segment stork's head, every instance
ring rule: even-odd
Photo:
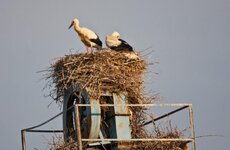
[[[115,37],[120,38],[120,34],[118,32],[114,31],[111,35]]]
[[[70,24],[69,29],[74,25],[74,27],[79,27],[79,20],[75,18],[74,20],[73,18],[71,25]]]

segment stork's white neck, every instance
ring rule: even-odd
[[[74,29],[77,31],[81,30],[80,29],[79,23],[74,23]]]

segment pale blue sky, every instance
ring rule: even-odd
[[[202,138],[197,140],[197,150],[206,150],[227,149],[230,139],[230,121],[229,117],[230,111],[229,107],[230,103],[230,16],[230,0],[147,0],[143,1],[137,0],[125,0],[110,1],[102,0],[98,1],[74,0],[65,1],[59,0],[42,1],[28,0],[1,0],[0,3],[0,83],[1,96],[0,105],[0,141],[1,149],[8,150],[12,150],[21,149],[20,129],[38,124],[56,114],[59,110],[54,103],[49,109],[47,106],[52,99],[43,97],[44,93],[42,89],[45,84],[45,80],[41,80],[42,74],[35,73],[38,71],[48,67],[54,58],[68,54],[70,49],[79,50],[85,50],[84,46],[79,40],[73,30],[69,31],[67,29],[72,19],[76,17],[80,20],[80,25],[88,27],[96,31],[103,41],[105,36],[115,30],[138,51],[143,50],[152,45],[151,50],[155,50],[152,54],[151,61],[157,61],[161,63],[152,70],[160,74],[152,78],[146,85],[148,90],[157,91],[164,98],[164,102],[171,103],[191,103],[194,105],[195,125],[197,135],[217,134],[224,135],[224,137],[214,137]],[[40,136],[36,134],[36,136],[29,136],[31,141],[27,144],[38,144],[36,139]]]

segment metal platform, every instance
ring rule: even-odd
[[[132,142],[137,141],[142,142],[161,141],[181,141],[190,142],[192,146],[192,150],[196,150],[195,138],[195,134],[193,117],[193,113],[192,104],[126,104],[127,107],[175,107],[179,107],[178,108],[171,111],[163,114],[163,115],[156,117],[152,120],[147,121],[142,125],[144,126],[150,124],[154,122],[162,119],[178,112],[185,109],[189,109],[188,110],[189,125],[190,137],[186,138],[174,138],[170,139],[162,138],[137,138],[139,139],[128,138],[124,136],[124,138],[84,138],[81,136],[81,132],[79,116],[79,108],[88,106],[93,108],[94,104],[76,104],[65,110],[66,111],[72,110],[76,113],[75,122],[76,127],[74,128],[78,130],[75,132],[76,136],[76,142],[79,150],[83,150],[83,142],[87,142],[90,141],[89,147],[93,147],[98,145],[98,144],[102,145],[111,144],[111,142]],[[22,150],[26,150],[26,132],[33,132],[48,133],[63,132],[63,130],[41,130],[35,129],[40,127],[53,120],[59,116],[64,115],[62,114],[67,112],[61,112],[48,120],[38,125],[28,128],[23,129],[21,130]],[[100,104],[100,107],[106,107],[110,106],[112,107],[116,107],[125,106],[122,104]]]

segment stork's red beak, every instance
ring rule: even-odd
[[[69,29],[73,26],[73,22],[72,22],[68,29]]]

